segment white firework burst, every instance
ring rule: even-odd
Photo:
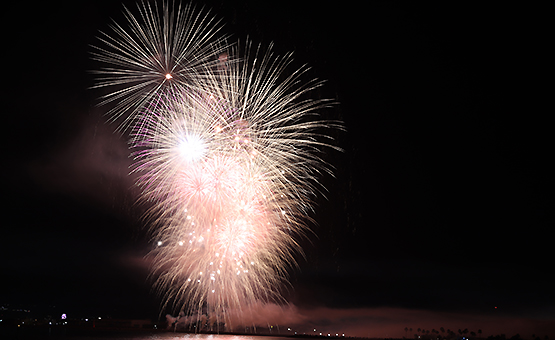
[[[146,2],[136,4],[140,16],[134,16],[131,10],[124,6],[124,13],[129,27],[125,27],[115,22],[111,26],[111,34],[102,32],[98,38],[102,47],[93,45],[92,57],[106,66],[91,72],[97,76],[94,88],[107,88],[108,93],[101,97],[101,105],[114,102],[115,106],[107,113],[114,121],[122,117],[121,129],[127,128],[134,117],[147,104],[152,105],[154,100],[162,91],[176,87],[195,88],[199,79],[204,77],[205,69],[213,66],[219,61],[212,58],[226,49],[225,37],[219,35],[223,25],[206,10],[196,8],[192,5],[170,4],[165,1],[160,10],[156,3],[152,5]]]

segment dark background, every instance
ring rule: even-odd
[[[277,54],[295,51],[296,66],[306,63],[312,67],[311,75],[328,81],[317,95],[338,100],[340,104],[328,114],[344,120],[347,132],[335,135],[344,153],[331,152],[326,156],[336,168],[336,178],[323,178],[328,200],[319,199],[312,234],[305,243],[306,260],[300,259],[300,269],[291,273],[292,289],[284,293],[296,306],[341,308],[396,307],[443,311],[492,312],[555,319],[555,297],[553,291],[553,238],[550,230],[554,226],[552,182],[552,112],[547,89],[552,80],[547,73],[547,21],[542,8],[461,3],[433,4],[394,2],[276,2],[263,5],[256,1],[227,2],[213,1],[206,4],[226,24],[224,31],[242,40],[248,35],[254,42],[273,43]],[[150,290],[147,267],[142,259],[152,245],[144,232],[141,207],[135,204],[137,193],[130,175],[126,137],[114,132],[116,126],[105,123],[105,107],[95,107],[99,93],[89,89],[94,82],[88,71],[100,67],[89,58],[98,30],[106,30],[111,18],[124,24],[121,3],[106,1],[78,1],[69,3],[24,2],[6,7],[3,23],[4,97],[3,184],[0,304],[34,309],[129,318],[157,317],[159,300]]]

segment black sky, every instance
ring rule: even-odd
[[[256,1],[226,2],[214,1],[206,4],[226,23],[225,31],[243,40],[247,35],[256,42],[271,43],[280,55],[294,49],[297,63],[312,65],[311,74],[328,82],[319,94],[341,103],[330,114],[343,118],[348,132],[336,136],[345,153],[327,155],[336,168],[336,179],[324,178],[329,200],[321,200],[314,217],[319,225],[306,243],[306,260],[300,261],[300,271],[292,272],[290,298],[297,306],[339,308],[392,307],[438,311],[498,312],[521,316],[555,319],[555,298],[552,287],[553,241],[550,231],[554,224],[552,184],[552,127],[546,82],[547,25],[542,8],[458,3],[424,5],[419,3],[375,2],[361,6],[355,2],[321,3],[281,2],[261,5]],[[89,89],[94,80],[87,71],[99,66],[88,55],[98,30],[106,30],[111,17],[123,23],[119,2],[89,1],[51,4],[28,2],[8,7],[7,14],[16,18],[15,24],[4,21],[5,96],[4,117],[4,195],[1,257],[2,287],[0,303],[66,308],[82,314],[93,313],[132,317],[157,316],[158,300],[149,290],[146,269],[141,259],[150,246],[141,227],[141,209],[134,204],[136,193],[127,171],[130,164],[125,137],[113,132],[116,127],[105,123],[104,108],[95,107],[99,93]]]

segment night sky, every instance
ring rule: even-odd
[[[344,120],[347,132],[335,134],[343,153],[331,152],[325,156],[335,167],[336,178],[322,177],[328,199],[318,199],[312,234],[304,240],[305,258],[299,257],[299,270],[291,271],[291,287],[285,292],[300,328],[317,328],[364,336],[405,336],[404,327],[482,329],[484,334],[555,335],[554,253],[553,168],[552,108],[548,101],[547,51],[553,37],[547,37],[546,9],[457,3],[429,5],[383,1],[362,5],[351,1],[334,3],[289,1],[261,5],[258,1],[206,2],[214,15],[226,23],[224,31],[236,38],[273,45],[278,54],[295,51],[295,66],[311,65],[310,75],[328,81],[317,95],[338,100],[339,105],[325,114]],[[89,71],[101,66],[89,57],[98,30],[106,30],[112,18],[123,24],[122,5],[117,1],[79,1],[58,3],[30,2],[7,6],[5,13],[16,21],[3,20],[4,89],[3,94],[3,188],[0,304],[79,316],[99,315],[126,318],[158,318],[160,300],[151,292],[145,255],[152,246],[141,218],[144,207],[136,204],[137,190],[129,173],[131,163],[125,135],[114,132],[117,126],[106,123],[106,107],[97,107],[99,91],[88,89],[95,83]]]

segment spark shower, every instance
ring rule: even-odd
[[[130,147],[142,200],[149,203],[147,220],[157,245],[150,255],[154,263],[152,273],[157,291],[163,296],[164,306],[183,313],[191,323],[200,323],[209,329],[234,329],[234,321],[249,313],[254,305],[283,302],[279,291],[287,281],[287,273],[295,264],[295,254],[303,253],[298,241],[307,231],[306,223],[316,195],[322,188],[318,181],[323,172],[331,173],[331,167],[320,157],[326,149],[338,149],[326,132],[343,128],[341,122],[320,119],[317,111],[333,104],[328,100],[310,99],[310,92],[323,84],[316,80],[304,81],[308,67],[291,70],[292,55],[275,56],[269,48],[265,51],[249,42],[233,43],[222,32],[222,24],[207,11],[187,5],[165,3],[161,6],[144,2],[137,5],[136,12],[124,7],[127,24],[123,26],[114,22],[107,33],[100,32],[98,46],[93,46],[92,57],[103,65],[94,72],[97,80],[94,87],[106,91],[100,103],[112,105],[108,114],[130,138]]]

